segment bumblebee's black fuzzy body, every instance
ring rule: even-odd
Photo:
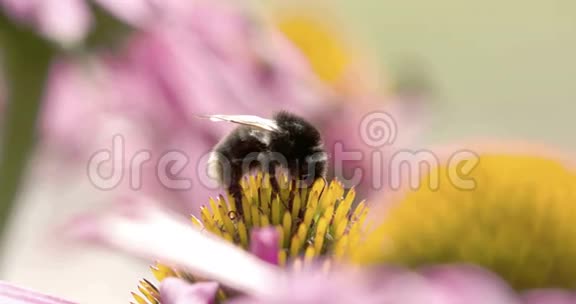
[[[249,125],[242,125],[238,127],[216,145],[209,161],[209,166],[211,173],[237,199],[237,206],[241,201],[241,191],[240,182],[243,176],[255,169],[266,171],[274,178],[277,168],[285,169],[292,179],[309,184],[319,177],[325,177],[327,158],[319,131],[312,125],[302,118],[287,112],[279,112],[273,116],[274,131],[267,130]]]

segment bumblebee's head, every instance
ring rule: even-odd
[[[296,148],[299,147],[307,149],[312,149],[322,144],[321,136],[318,130],[311,124],[302,118],[291,113],[285,112],[280,112],[273,116],[280,130],[279,138],[282,137]]]
[[[293,114],[286,112],[279,112],[274,117],[280,131],[272,133],[270,145],[272,151],[281,153],[290,163],[291,170],[300,172],[299,175],[314,175],[314,177],[324,176],[326,169],[326,160],[327,158],[320,133],[314,126],[302,118]]]

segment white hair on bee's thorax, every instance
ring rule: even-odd
[[[328,159],[328,154],[325,152],[317,152],[319,153],[315,153],[305,158],[310,163],[327,161]]]
[[[212,151],[209,156],[209,158],[207,162],[207,171],[208,177],[209,177],[215,180],[220,184],[223,184],[223,170],[222,165],[218,156],[217,152]]]

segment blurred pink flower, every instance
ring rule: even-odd
[[[308,116],[320,110],[323,99],[322,89],[309,70],[306,63],[284,38],[270,29],[261,26],[240,8],[215,2],[196,2],[189,7],[185,21],[172,20],[158,23],[155,27],[137,33],[129,40],[125,49],[119,54],[107,54],[77,62],[62,60],[53,67],[43,114],[41,133],[45,143],[68,161],[73,157],[84,167],[91,155],[102,149],[110,149],[113,135],[122,135],[125,145],[125,157],[124,170],[129,170],[132,157],[139,151],[148,151],[153,156],[142,169],[143,190],[151,194],[167,193],[174,194],[187,204],[180,209],[186,212],[196,211],[199,204],[215,193],[215,189],[209,189],[199,175],[206,162],[203,158],[219,140],[235,126],[224,124],[216,124],[196,118],[197,114],[246,114],[268,116],[281,108]],[[157,162],[168,151],[181,151],[188,157],[188,163],[182,172],[171,172],[191,182],[191,188],[180,191],[169,191],[158,181]],[[193,190],[196,201],[189,202],[189,195]]]
[[[65,46],[70,46],[80,43],[90,31],[94,21],[89,2],[85,0],[0,0],[0,7],[17,20],[33,26],[47,37]],[[96,3],[124,22],[133,26],[142,27],[160,17],[186,12],[185,8],[190,8],[190,1],[182,0],[95,0]]]
[[[7,304],[75,304],[75,303],[55,297],[39,293],[35,291],[29,290],[23,288],[17,287],[6,282],[0,281],[0,303]]]
[[[100,213],[91,213],[78,217],[63,227],[62,235],[75,241],[82,241],[122,251],[147,260],[156,260],[164,265],[173,266],[205,278],[214,279],[226,286],[254,294],[266,294],[272,292],[261,288],[270,284],[274,286],[282,276],[280,269],[257,256],[251,254],[207,232],[196,229],[185,217],[169,211],[155,201],[141,198],[117,201],[111,208]],[[257,232],[251,236],[251,241],[261,241]],[[259,248],[267,248],[267,241]],[[267,256],[266,250],[258,250]],[[268,249],[277,251],[278,247]],[[236,277],[241,274],[241,281]]]
[[[533,290],[535,291],[530,291],[523,295],[523,299],[525,304],[570,304],[576,303],[576,293],[564,290]]]
[[[309,268],[293,273],[277,268],[231,244],[204,231],[199,231],[186,222],[164,211],[153,202],[132,200],[116,205],[114,211],[88,215],[66,227],[68,235],[74,239],[102,245],[146,259],[152,259],[209,279],[243,292],[242,296],[236,297],[226,302],[235,304],[292,303],[297,304],[328,303],[453,304],[562,304],[573,297],[573,293],[568,291],[532,291],[519,295],[503,281],[491,273],[474,266],[462,265],[434,266],[415,272],[397,268],[368,269],[354,268],[338,265],[328,273]],[[162,304],[210,303],[214,295],[214,285],[204,283],[195,285],[175,279],[163,281],[160,287],[160,296],[167,301]],[[269,239],[271,230],[265,233],[264,240]],[[278,248],[268,247],[276,253]]]
[[[89,158],[97,151],[111,148],[113,135],[121,135],[124,142],[124,162],[121,167],[125,177],[117,188],[143,191],[156,197],[170,195],[165,201],[176,201],[174,207],[186,213],[198,213],[197,207],[219,191],[203,172],[206,167],[206,156],[213,146],[235,126],[228,124],[217,124],[196,118],[197,114],[246,114],[269,117],[278,110],[287,110],[305,117],[318,124],[333,159],[340,157],[333,152],[335,143],[343,143],[345,149],[363,153],[363,162],[347,161],[343,163],[346,173],[356,167],[364,173],[360,188],[366,194],[370,191],[371,171],[370,153],[375,148],[365,144],[359,135],[361,122],[365,115],[375,110],[390,111],[403,132],[399,137],[409,138],[401,135],[413,128],[404,122],[414,111],[403,112],[390,109],[403,106],[401,101],[389,104],[377,97],[359,99],[357,103],[337,103],[329,101],[338,98],[313,75],[308,63],[292,45],[274,29],[247,12],[247,8],[216,1],[199,1],[180,9],[174,18],[161,18],[152,27],[144,27],[127,41],[126,47],[118,53],[102,53],[98,56],[72,60],[62,59],[53,67],[42,117],[41,132],[45,145],[67,162],[80,164],[84,171]],[[169,189],[159,179],[158,162],[169,151],[183,152],[189,160],[181,172],[167,172],[190,182],[192,186],[182,190]],[[136,172],[130,161],[140,151],[150,152],[152,158],[143,165],[141,176],[141,187],[132,187],[127,176]],[[390,146],[378,147],[390,154],[393,150]],[[168,164],[164,170],[176,170]],[[172,8],[166,12],[178,11]]]
[[[175,278],[166,278],[161,282],[159,290],[161,297],[162,304],[182,303],[199,304],[207,304],[214,303],[218,287],[218,283],[214,282],[203,282],[195,284],[191,284],[183,279]],[[278,231],[273,228],[269,227],[252,230],[250,239],[251,247],[251,253],[266,262],[276,265],[278,264],[278,244],[279,238]]]
[[[65,45],[76,43],[84,37],[89,30],[92,21],[88,7],[84,0],[2,0],[0,3],[4,9],[16,19],[33,25],[43,34]]]
[[[444,266],[434,270],[439,272],[446,271],[456,274],[459,279],[451,286],[443,283],[425,274],[401,270],[389,270],[355,272],[344,270],[326,275],[312,272],[306,272],[293,274],[286,283],[272,297],[247,297],[230,301],[234,304],[255,304],[276,303],[280,304],[297,303],[301,304],[324,303],[358,303],[379,304],[383,303],[396,304],[517,304],[521,303],[515,294],[496,278],[490,274],[476,268],[461,266]]]
[[[178,303],[187,304],[213,304],[218,288],[218,284],[213,282],[205,282],[194,284],[190,284],[182,279],[174,278],[166,278],[160,287],[159,291],[161,295],[161,303],[166,304]]]

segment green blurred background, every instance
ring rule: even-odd
[[[383,1],[375,0],[353,1],[337,0],[339,14],[366,41],[375,48],[381,60],[389,66],[412,57],[419,59],[429,71],[437,90],[437,105],[433,108],[432,125],[425,137],[428,142],[446,141],[471,136],[495,136],[537,140],[541,142],[554,144],[570,149],[576,149],[576,141],[572,140],[572,130],[576,128],[576,122],[573,118],[576,110],[576,1],[570,0],[499,0],[469,1],[449,0],[427,1],[406,0],[402,1]]]

